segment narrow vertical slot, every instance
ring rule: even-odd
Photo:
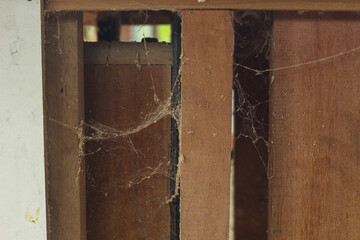
[[[267,72],[260,74],[256,70],[264,70],[269,68],[269,52],[271,27],[272,17],[270,12],[244,11],[236,11],[234,15],[235,41],[234,60],[235,64],[234,71],[234,142],[233,153],[235,178],[234,179],[235,202],[233,217],[234,215],[234,230],[235,234],[234,239],[239,240],[247,239],[250,240],[262,240],[267,238],[268,202],[268,149],[267,145],[268,139],[269,117],[269,75]]]
[[[171,103],[171,113],[172,111],[171,125],[171,177],[170,181],[171,195],[174,196],[170,203],[171,223],[171,240],[176,240],[180,239],[180,182],[178,170],[179,156],[179,118],[181,103],[181,77],[179,71],[180,66],[181,44],[181,17],[176,13],[172,13],[172,31],[173,61],[173,65],[171,71],[171,84],[172,88]]]

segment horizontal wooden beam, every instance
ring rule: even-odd
[[[294,0],[290,1],[286,0],[135,0],[137,1],[129,0],[47,0],[45,4],[45,10],[53,11],[92,10],[113,10],[158,10],[167,9],[171,10],[182,9],[242,9],[265,10],[316,10],[339,11],[360,11],[360,0]]]
[[[172,49],[172,45],[164,43],[141,43],[109,42],[91,42],[85,43],[85,64],[98,64],[105,65],[103,64],[116,65],[135,65],[133,64],[142,65],[172,65],[173,58]]]

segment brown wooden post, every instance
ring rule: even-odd
[[[231,124],[231,112],[233,68],[233,36],[232,11],[200,11],[193,10],[182,12],[182,40],[183,46],[182,69],[182,80],[180,158],[181,184],[180,217],[180,239],[228,239],[229,225],[229,202],[231,138],[230,128]]]
[[[274,68],[294,65],[292,67],[276,70],[271,81],[270,134],[270,173],[269,240],[292,240],[315,239],[319,240],[360,239],[360,114],[360,80],[360,60],[358,48],[360,40],[360,15],[353,13],[306,13],[300,16],[297,12],[275,14],[273,35],[274,39],[272,64]]]
[[[82,13],[58,13],[46,15],[44,47],[45,53],[44,111],[45,115],[45,134],[47,201],[47,211],[48,239],[53,240],[75,239],[74,240],[86,239],[85,192],[85,183],[82,135],[82,122],[84,118],[84,94],[83,77],[84,71],[83,62]]]

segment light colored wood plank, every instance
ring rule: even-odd
[[[143,43],[107,42],[91,42],[85,43],[85,64],[94,64],[123,65],[172,65],[173,56],[172,49],[172,44],[162,43]]]
[[[86,142],[87,190],[87,222],[88,240],[109,239],[147,239],[151,240],[170,239],[170,211],[169,206],[166,202],[170,195],[170,171],[169,166],[171,137],[170,114],[171,66],[143,66],[140,71],[135,65],[119,66],[85,65],[86,122],[94,123],[95,128],[108,133],[99,138]],[[88,127],[86,136],[96,136],[96,132]],[[160,101],[156,102],[154,98],[154,88]]]
[[[297,67],[275,71],[271,86],[270,131],[271,129],[270,160],[271,164],[270,173],[269,240],[300,240],[307,239],[330,240],[344,239],[353,240],[360,239],[360,153],[359,149],[360,139],[360,101],[359,97],[360,87],[359,77],[360,73],[360,61],[359,52],[355,51],[322,61]],[[360,37],[360,18],[358,14],[344,13],[326,13],[322,15],[311,13],[300,15],[292,13],[276,13],[274,20],[274,32],[273,67],[280,67],[303,63],[335,55],[359,47]]]
[[[290,1],[286,0],[139,0],[137,1],[125,0],[46,0],[45,9],[50,11],[67,10],[158,10],[167,9],[171,10],[180,9],[235,9],[268,10],[318,10],[351,11],[360,11],[360,2],[357,0],[348,0],[344,1],[334,0],[294,0]]]
[[[45,77],[44,86],[45,94],[44,98],[45,120],[45,138],[47,189],[48,239],[52,240],[77,239],[86,239],[85,185],[83,153],[81,124],[84,119],[83,62],[82,13],[62,13],[47,15],[45,21]]]
[[[182,12],[182,42],[183,46],[182,69],[181,126],[180,151],[183,157],[180,157],[181,180],[180,221],[180,239],[228,239],[229,225],[229,215],[231,140],[231,118],[233,66],[233,60],[232,56],[233,42],[232,11],[205,11],[187,10]]]

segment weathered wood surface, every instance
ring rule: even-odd
[[[348,0],[344,1],[334,0],[294,0],[290,1],[286,0],[196,0],[138,0],[136,1],[126,0],[48,0],[45,3],[45,10],[53,11],[66,10],[103,10],[101,11],[110,10],[161,10],[166,9],[170,10],[181,9],[234,9],[267,10],[310,10],[355,11],[360,11],[360,2],[357,0]]]
[[[231,111],[233,68],[233,38],[232,11],[202,11],[190,10],[182,12],[182,42],[183,48],[182,71],[181,123],[180,154],[181,183],[180,218],[180,239],[228,239],[229,227],[229,215],[231,140]]]
[[[82,13],[67,13],[65,14],[53,14],[46,16],[44,49],[45,53],[44,109],[45,115],[45,146],[46,162],[47,208],[48,239],[52,240],[77,239],[86,239],[85,185],[83,149],[81,138],[82,134],[81,124],[84,119],[83,62]]]
[[[172,45],[164,43],[139,43],[117,42],[89,42],[84,45],[85,64],[100,64],[119,65],[123,64],[134,65],[172,65],[173,60]]]
[[[171,66],[142,66],[140,71],[136,65],[99,65],[85,64],[86,121],[100,131],[97,132],[87,127],[87,137],[97,133],[99,137],[86,142],[87,194],[87,227],[89,240],[107,239],[145,239],[154,240],[170,238],[170,213],[169,204],[165,202],[170,196],[170,171],[169,167],[170,155],[170,104],[169,100],[171,88]],[[155,101],[158,97],[160,102]]]
[[[331,56],[337,56],[326,60],[287,69],[275,71],[271,87],[270,128],[271,132],[270,151],[270,171],[269,240],[297,240],[308,239],[329,240],[346,239],[353,240],[360,239],[360,153],[359,149],[360,139],[360,101],[359,97],[360,87],[359,77],[360,73],[360,59],[358,51],[337,55],[359,47],[360,37],[360,18],[359,14],[343,13],[308,13],[301,15],[294,13],[276,13],[274,19],[272,64],[275,68],[309,62]]]

